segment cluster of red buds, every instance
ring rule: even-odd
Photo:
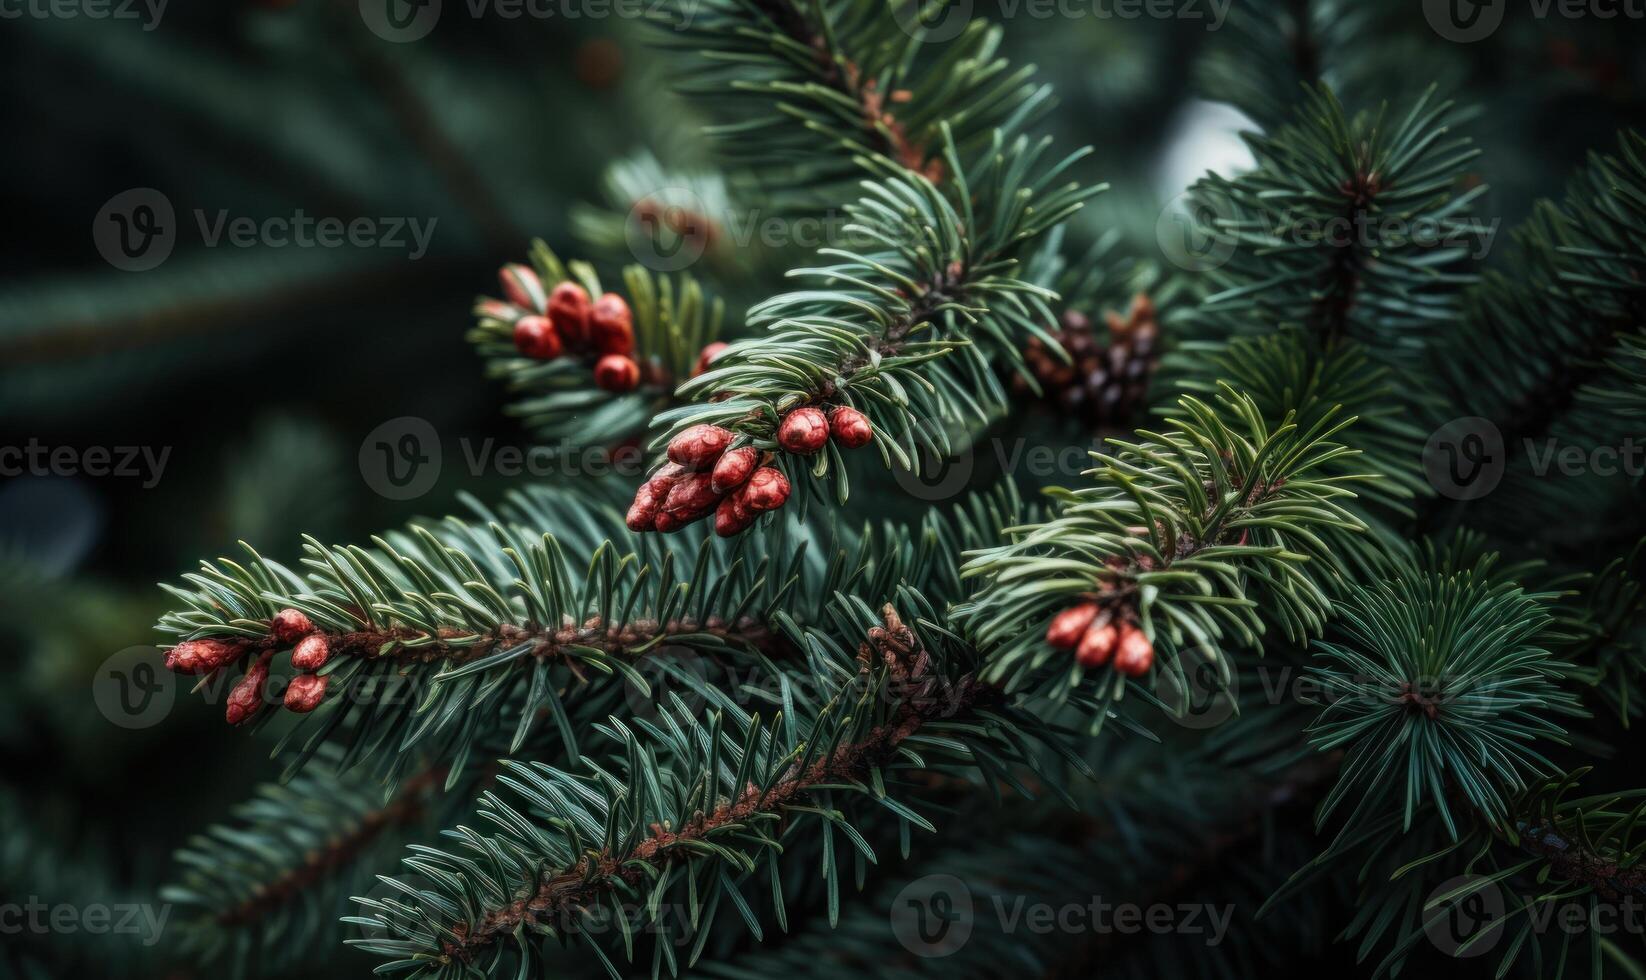
[[[635,342],[631,312],[624,298],[614,293],[605,293],[592,301],[587,291],[573,281],[563,281],[547,292],[534,270],[523,264],[508,264],[499,271],[499,280],[508,303],[487,307],[484,311],[512,324],[515,348],[525,357],[548,361],[566,354],[594,358],[593,375],[597,388],[619,393],[633,390],[641,381],[641,369],[633,355]]]
[[[1138,626],[1113,610],[1103,608],[1096,602],[1086,601],[1063,610],[1054,617],[1046,632],[1046,642],[1056,649],[1073,649],[1079,665],[1090,670],[1110,664],[1116,672],[1128,677],[1140,677],[1148,672],[1154,661],[1154,649],[1148,638]]]
[[[749,445],[728,450],[734,434],[725,428],[704,424],[691,427],[675,437],[668,446],[668,461],[639,488],[626,518],[628,527],[636,531],[656,530],[667,534],[714,513],[716,533],[729,537],[747,528],[760,513],[780,508],[790,496],[791,486],[782,472],[766,464],[770,456]]]
[[[330,655],[329,641],[323,632],[317,631],[309,618],[299,610],[288,608],[280,611],[269,622],[269,636],[279,645],[293,644],[292,665],[298,673],[286,686],[283,705],[292,712],[305,713],[315,710],[323,699],[330,678],[315,673],[325,665]],[[165,664],[167,668],[179,673],[195,675],[209,674],[239,659],[251,646],[250,641],[208,638],[182,642],[167,652]],[[230,725],[243,724],[255,715],[264,702],[274,648],[269,646],[261,652],[231,690],[226,701],[226,719]]]
[[[776,436],[778,444],[786,451],[801,455],[813,455],[820,451],[831,438],[843,448],[854,449],[868,444],[873,439],[873,428],[866,415],[849,406],[835,406],[826,414],[815,406],[805,406],[790,411],[779,424]]]

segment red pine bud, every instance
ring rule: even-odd
[[[761,467],[755,471],[739,493],[751,511],[760,512],[774,510],[782,506],[789,497],[791,488],[789,482],[781,471],[771,467]]]
[[[242,678],[231,691],[226,701],[225,718],[230,725],[239,725],[250,719],[261,708],[263,697],[263,688],[268,678],[267,658],[263,657],[254,662]]]
[[[307,674],[303,674],[291,679],[284,696],[284,706],[295,713],[306,713],[314,710],[321,703],[330,677]]]
[[[640,379],[640,367],[631,357],[620,354],[608,354],[601,357],[594,366],[593,374],[596,387],[609,392],[620,393],[631,391],[638,386]]]
[[[689,471],[683,466],[671,462],[663,465],[646,481],[646,485],[661,499],[665,497],[672,484]]]
[[[167,668],[179,673],[193,675],[209,673],[238,657],[245,649],[243,642],[214,639],[198,639],[180,643],[167,652],[165,662]]]
[[[515,324],[513,330],[513,338],[516,349],[523,355],[534,359],[547,360],[560,356],[562,349],[561,339],[553,324],[547,317],[535,315],[521,317]]]
[[[1146,674],[1152,665],[1154,654],[1152,645],[1141,629],[1129,626],[1122,633],[1116,647],[1113,666],[1115,670],[1126,676],[1135,678]]]
[[[631,531],[641,532],[653,529],[657,517],[666,491],[659,493],[650,482],[642,485],[638,490],[626,516],[625,523]]]
[[[667,449],[668,459],[691,470],[709,470],[725,450],[734,435],[729,430],[715,425],[699,424],[685,430],[671,440]]]
[[[593,305],[589,319],[590,339],[595,349],[606,354],[630,354],[634,348],[634,336],[630,309],[622,297],[614,293],[604,293]]]
[[[547,303],[547,315],[565,342],[574,348],[580,348],[587,344],[589,333],[590,300],[586,291],[580,286],[568,280],[557,284],[550,294]]]
[[[294,608],[281,609],[270,621],[270,633],[277,640],[284,643],[294,643],[315,630],[313,624],[305,614]]]
[[[724,537],[731,537],[743,531],[753,523],[758,515],[746,505],[743,494],[737,493],[724,497],[717,508],[715,518],[715,530],[718,535]]]
[[[817,408],[808,406],[792,410],[780,423],[777,434],[777,441],[787,451],[802,455],[812,455],[822,449],[829,436],[829,425],[824,413]]]
[[[499,281],[505,296],[509,302],[522,309],[540,314],[545,308],[544,290],[540,279],[532,268],[524,264],[512,263],[503,266],[499,273]]]
[[[329,658],[330,652],[329,643],[326,637],[320,634],[314,634],[306,637],[298,643],[292,655],[291,661],[293,668],[304,671],[314,671],[322,667]]]
[[[760,452],[752,447],[741,447],[723,453],[712,469],[712,486],[716,492],[726,493],[744,484],[760,462]]]
[[[1115,652],[1118,633],[1117,627],[1112,622],[1103,622],[1089,627],[1083,635],[1076,650],[1076,660],[1082,667],[1089,668],[1099,667],[1108,662]]]
[[[710,473],[693,472],[676,481],[670,489],[663,505],[663,511],[678,519],[688,520],[704,516],[718,504],[721,494],[715,492],[712,486],[712,477]]]
[[[704,373],[709,370],[712,362],[730,346],[725,342],[717,341],[706,345],[701,351],[690,375],[695,377]]]
[[[1046,632],[1046,642],[1053,647],[1061,649],[1074,649],[1100,610],[1096,603],[1084,602],[1063,610],[1054,617]]]
[[[869,443],[873,437],[872,425],[865,414],[849,406],[836,406],[829,414],[830,435],[842,448],[853,449],[858,448]]]

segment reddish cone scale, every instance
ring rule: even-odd
[[[575,349],[587,345],[589,334],[590,299],[586,291],[575,283],[566,280],[555,286],[547,301],[547,315],[565,342]]]
[[[206,674],[237,658],[246,649],[242,643],[215,639],[201,639],[182,642],[166,653],[165,666],[169,669],[182,674]]]
[[[515,324],[513,330],[514,344],[518,352],[527,357],[542,360],[548,360],[558,357],[562,352],[562,342],[559,334],[548,317],[532,315],[520,318]]]
[[[711,474],[704,472],[693,472],[676,481],[670,489],[662,507],[663,512],[676,519],[687,522],[706,515],[715,508],[721,496],[713,490]]]
[[[320,669],[327,661],[330,654],[329,643],[325,635],[315,634],[306,637],[298,643],[292,655],[291,661],[294,668],[303,671],[312,671]]]
[[[306,713],[314,710],[322,701],[330,677],[303,674],[291,679],[284,696],[284,706],[295,713]]]
[[[1152,665],[1154,657],[1154,651],[1151,643],[1141,630],[1132,626],[1126,626],[1118,640],[1114,656],[1114,669],[1123,675],[1135,678],[1146,674]]]
[[[675,463],[692,470],[711,470],[734,436],[729,430],[715,425],[701,424],[688,428],[672,439],[667,448],[668,458]]]
[[[691,372],[693,378],[706,372],[717,357],[729,347],[728,343],[717,341],[705,346],[700,353]]]
[[[726,496],[717,507],[715,518],[715,530],[718,535],[724,537],[731,537],[746,529],[754,522],[758,515],[747,506],[742,491]]]
[[[315,630],[313,624],[307,615],[296,609],[288,608],[280,610],[270,621],[270,633],[277,640],[284,643],[294,643]]]
[[[777,509],[785,503],[790,494],[790,485],[783,473],[773,467],[761,467],[754,472],[740,493],[748,508],[752,511],[759,512]]]
[[[499,273],[499,281],[505,296],[510,303],[524,310],[535,313],[542,313],[545,308],[544,290],[541,281],[533,269],[523,264],[512,263],[504,266]]]
[[[626,526],[633,531],[640,532],[653,529],[663,498],[649,483],[639,488],[625,518]]]
[[[1096,603],[1086,602],[1063,610],[1054,617],[1046,632],[1046,642],[1055,648],[1064,649],[1074,649],[1100,610]]]
[[[854,449],[866,445],[873,439],[873,427],[866,415],[856,409],[846,406],[837,406],[829,412],[830,437],[843,448]]]
[[[802,455],[812,455],[821,450],[829,437],[829,424],[824,414],[820,409],[808,406],[792,410],[780,423],[777,434],[777,442],[787,451]]]
[[[1101,666],[1109,661],[1115,652],[1118,633],[1116,626],[1111,623],[1106,622],[1090,626],[1082,636],[1076,651],[1076,660],[1081,666],[1089,669]]]
[[[717,460],[711,472],[713,489],[717,492],[726,493],[745,484],[760,462],[760,452],[752,447],[741,447],[726,452]]]
[[[613,293],[605,293],[593,305],[589,318],[590,341],[596,350],[604,354],[630,354],[634,348],[634,337],[631,314],[628,305],[621,296]]]
[[[268,678],[267,656],[257,660],[230,692],[226,701],[225,718],[230,725],[238,725],[248,721],[261,708],[263,697],[263,688]]]
[[[607,354],[598,360],[593,370],[594,383],[597,387],[608,392],[623,393],[634,390],[640,382],[640,367],[631,357],[620,354]]]

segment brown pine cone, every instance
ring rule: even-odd
[[[1061,362],[1038,338],[1032,338],[1024,350],[1024,360],[1042,387],[1041,401],[1098,429],[1130,428],[1146,407],[1149,380],[1157,365],[1158,331],[1157,311],[1147,296],[1138,293],[1124,316],[1111,310],[1105,314],[1106,342],[1098,337],[1089,316],[1074,308],[1064,312],[1056,338],[1069,354],[1072,363]],[[1027,393],[1027,385],[1019,375],[1013,385],[1021,393]]]

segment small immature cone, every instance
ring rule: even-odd
[[[1114,669],[1123,675],[1134,678],[1146,674],[1152,665],[1154,654],[1152,644],[1140,629],[1128,625],[1123,630],[1116,645],[1114,657]]]
[[[760,512],[774,510],[782,506],[789,497],[791,488],[789,482],[781,471],[771,467],[761,467],[755,471],[739,493],[740,497],[751,511]]]
[[[574,282],[564,281],[555,286],[547,301],[547,315],[565,342],[575,349],[587,346],[589,331],[590,300],[586,291]]]
[[[1100,622],[1090,626],[1082,636],[1076,651],[1076,660],[1082,667],[1089,668],[1099,667],[1108,662],[1115,653],[1119,631],[1113,622]]]
[[[646,483],[638,489],[625,518],[626,525],[631,531],[641,532],[653,529],[665,495],[654,490],[651,483]]]
[[[328,661],[330,653],[329,643],[326,637],[320,634],[314,634],[306,637],[298,643],[292,654],[291,662],[295,669],[303,671],[314,671],[319,669]]]
[[[726,493],[744,484],[755,470],[760,461],[760,452],[754,448],[746,446],[724,452],[716,462],[711,472],[711,482],[715,492]]]
[[[780,423],[777,434],[777,442],[787,451],[802,455],[812,455],[821,450],[829,437],[829,424],[823,412],[817,408],[808,406],[792,410]]]
[[[674,518],[687,523],[703,516],[714,510],[722,495],[713,490],[711,473],[695,472],[683,477],[672,485],[663,504],[662,511]]]
[[[695,377],[704,373],[709,370],[712,363],[729,346],[726,342],[716,341],[705,346],[700,353],[691,372],[691,376]]]
[[[716,510],[715,521],[715,530],[718,535],[724,537],[734,536],[749,527],[759,515],[747,506],[742,493],[732,493],[721,500]]]
[[[270,621],[270,633],[277,640],[284,643],[295,643],[314,631],[313,623],[303,612],[293,608],[281,609]]]
[[[634,350],[634,337],[630,309],[622,297],[614,293],[605,293],[594,302],[589,318],[590,340],[595,349],[605,354],[627,355]]]
[[[178,673],[194,675],[209,673],[238,657],[245,650],[241,642],[216,639],[199,639],[180,643],[167,652],[165,662],[167,668]]]
[[[513,330],[513,341],[518,352],[524,356],[541,360],[550,360],[561,355],[563,348],[560,336],[551,322],[546,316],[531,315],[520,318],[515,324]]]
[[[671,440],[667,448],[668,458],[675,463],[692,470],[707,470],[712,468],[733,438],[733,432],[719,426],[700,423],[685,430]]]
[[[1046,641],[1050,646],[1060,649],[1074,649],[1077,645],[1099,612],[1099,606],[1093,602],[1084,602],[1063,610],[1054,616],[1046,632]]]
[[[640,367],[631,357],[620,354],[608,354],[601,357],[594,366],[593,373],[594,381],[597,387],[608,392],[621,393],[631,391],[638,386],[640,379]]]
[[[263,689],[269,674],[267,657],[257,659],[230,693],[226,701],[225,718],[230,725],[239,725],[250,719],[258,711],[262,704]]]
[[[846,406],[837,406],[829,412],[830,435],[842,448],[853,449],[869,444],[873,437],[872,425],[866,415],[856,409]]]
[[[284,706],[295,713],[306,713],[312,711],[321,703],[329,680],[329,676],[318,676],[310,674],[302,674],[291,679],[284,696]]]
[[[542,313],[545,308],[545,295],[541,281],[533,269],[523,264],[513,263],[503,266],[499,273],[500,286],[509,302],[520,308],[533,313]]]

